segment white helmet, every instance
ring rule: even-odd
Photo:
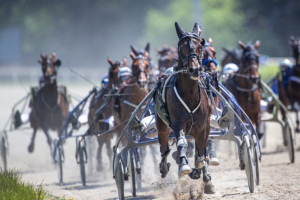
[[[132,70],[128,67],[119,67],[118,78],[122,77],[123,76],[131,76],[132,74]]]
[[[293,64],[292,63],[289,59],[285,59],[283,60],[279,63],[280,67],[287,66],[288,67],[292,67]]]
[[[238,71],[239,69],[239,68],[236,64],[232,63],[229,63],[225,65],[223,69],[223,74],[233,73]]]

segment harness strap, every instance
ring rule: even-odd
[[[138,106],[138,105],[132,103],[126,100],[123,100],[123,103],[135,108],[139,107]],[[141,109],[144,109],[145,107],[146,106],[142,106]]]
[[[189,114],[192,114],[196,112],[200,106],[201,104],[201,98],[200,96],[200,100],[198,105],[192,112],[187,105],[185,103],[178,93],[178,92],[175,86],[173,87],[175,92],[175,93],[177,97],[180,101],[184,107],[185,107]],[[200,88],[199,91],[200,93]]]

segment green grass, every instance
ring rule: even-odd
[[[272,65],[262,65],[261,67],[260,65],[259,72],[260,75],[262,80],[266,82],[271,79],[278,73],[279,67],[280,66]]]
[[[68,200],[65,198],[60,198],[50,194],[43,190],[42,185],[42,184],[35,186],[33,184],[22,181],[20,173],[15,170],[11,170],[3,171],[0,167],[0,200],[45,200]]]

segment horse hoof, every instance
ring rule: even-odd
[[[214,157],[215,158],[211,158],[209,161],[209,165],[218,166],[219,165],[219,161],[218,158]]]
[[[199,172],[197,169],[193,169],[192,173],[189,174],[189,177],[192,179],[197,179],[201,178],[201,169],[199,169]]]
[[[31,153],[34,151],[34,145],[32,144],[30,144],[28,148],[28,152]]]
[[[295,131],[296,133],[300,133],[300,128],[296,128]]]
[[[214,185],[210,182],[212,181],[208,181],[205,185],[204,192],[206,194],[215,194],[215,190]]]
[[[186,165],[182,165],[179,170],[179,172],[181,176],[192,173],[193,170],[188,166],[190,165],[184,164]]]
[[[160,167],[161,178],[165,178],[167,174],[169,171],[169,169],[171,165],[170,163],[165,164],[161,163],[160,164],[159,168]]]

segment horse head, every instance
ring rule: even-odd
[[[296,37],[292,36],[290,38],[290,43],[292,47],[293,53],[293,58],[294,56],[296,66],[299,66],[300,68],[300,40],[295,38]]]
[[[161,49],[156,49],[157,53],[161,56],[160,57],[158,61],[158,68],[161,73],[164,73],[166,70],[167,69],[171,67],[175,64],[176,64],[177,60],[177,52],[175,47],[167,47],[165,44],[164,47]]]
[[[226,53],[224,57],[221,62],[222,67],[223,67],[227,64],[229,63],[233,63],[239,66],[240,65],[241,53],[242,53],[240,49],[239,48],[231,50],[226,49],[228,48],[223,47],[222,50]]]
[[[178,53],[179,57],[178,62],[178,70],[184,70],[182,71],[188,72],[189,76],[192,80],[198,80],[199,74],[200,69],[201,71],[201,64],[203,56],[203,47],[205,43],[204,39],[200,37],[202,31],[199,27],[198,23],[195,23],[195,24],[192,31],[190,32],[186,32],[179,26],[177,22],[175,22],[175,26],[178,38],[179,38],[178,45]]]
[[[240,69],[239,68],[240,73],[245,74],[249,76],[251,82],[256,83],[258,82],[259,78],[258,70],[259,68],[259,54],[257,50],[258,49],[260,45],[260,41],[256,41],[254,44],[250,44],[246,45],[242,42],[240,40],[238,43],[239,45],[242,49],[242,55]]]
[[[42,71],[44,79],[44,83],[47,84],[51,84],[55,82],[56,80],[57,72],[57,68],[61,65],[61,61],[58,59],[56,59],[56,54],[54,51],[53,53],[48,56],[48,57],[41,53],[40,55],[41,59],[42,60],[38,60],[38,63],[40,63],[42,68]]]
[[[114,85],[118,85],[119,81],[118,75],[119,69],[119,68],[122,64],[118,61],[114,62],[109,58],[107,58],[109,65],[110,63],[109,74],[109,88],[110,88]],[[124,64],[124,60],[125,60],[125,66],[126,64],[126,58],[124,58],[123,61]]]
[[[144,88],[147,86],[148,78],[148,77],[150,74],[150,63],[151,59],[149,55],[149,47],[150,49],[149,42],[146,46],[145,50],[141,50],[139,51],[131,45],[132,52],[130,54],[131,59],[132,57],[133,62],[131,67],[132,69],[132,74],[135,81],[139,86],[139,87]]]

